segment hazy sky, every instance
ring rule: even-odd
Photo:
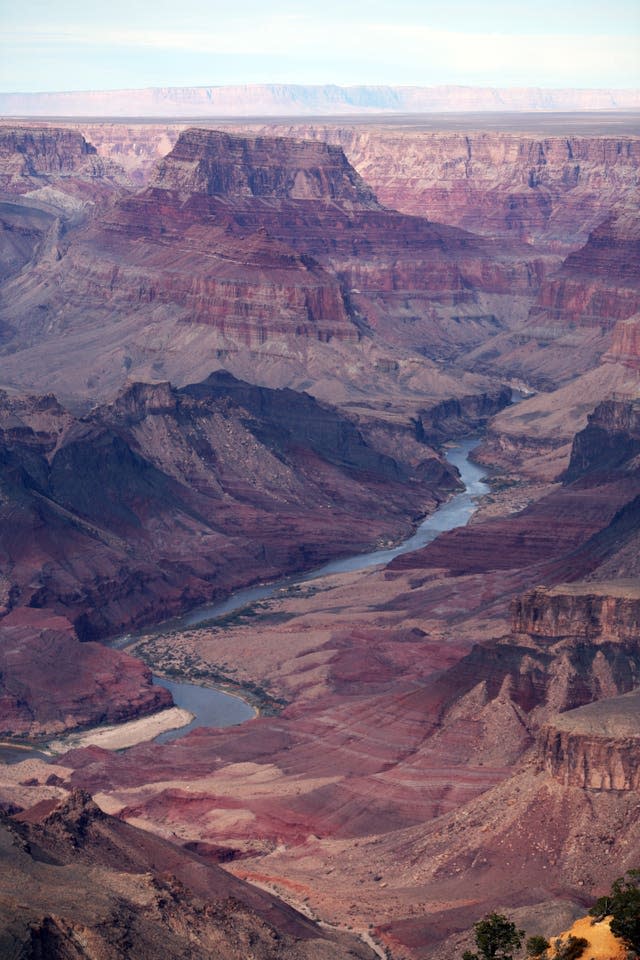
[[[300,0],[110,0],[104,3],[81,0],[0,0],[0,90],[31,91],[241,83],[458,84],[594,87],[640,87],[640,2],[636,0],[436,0],[315,0],[311,3]]]

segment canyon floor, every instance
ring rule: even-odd
[[[0,943],[27,956],[103,958],[158,955],[281,958],[386,957],[396,960],[450,960],[471,945],[473,922],[496,909],[532,933],[555,935],[571,926],[622,871],[640,865],[640,727],[637,710],[640,669],[640,146],[636,116],[618,113],[595,116],[363,119],[184,124],[87,121],[0,123],[0,733],[11,742],[68,744],[60,756],[0,765],[4,882]],[[472,458],[486,469],[489,487],[470,522],[383,566],[297,583],[296,576],[329,560],[398,542],[461,487],[444,454],[448,444],[475,435],[483,437]],[[171,694],[151,682],[151,672],[244,693],[261,709],[256,718],[228,728],[201,727],[167,744],[143,739],[171,707]],[[171,618],[252,584],[290,578],[275,595],[218,620],[179,629]],[[87,730],[140,725],[129,748],[87,741]],[[99,885],[100,897],[86,904],[80,892]],[[126,651],[107,641],[127,633]]]

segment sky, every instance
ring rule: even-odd
[[[0,91],[50,91],[266,83],[405,85],[466,84],[488,86],[594,87],[640,87],[640,0],[433,0],[313,0],[137,0],[111,0],[106,4],[82,0],[0,0]]]

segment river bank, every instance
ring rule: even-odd
[[[422,548],[442,533],[468,523],[477,509],[478,500],[489,492],[489,485],[484,481],[485,469],[471,461],[470,456],[480,441],[474,438],[451,445],[446,454],[447,460],[459,470],[465,488],[442,505],[421,523],[411,536],[395,546],[333,561],[294,579],[289,578],[239,591],[221,602],[198,607],[177,618],[162,623],[140,636],[120,638],[120,643],[145,662],[166,686],[168,682],[188,681],[193,691],[207,689],[210,697],[221,692],[243,700],[264,716],[276,714],[287,705],[288,698],[261,676],[255,676],[255,657],[250,645],[246,647],[246,668],[237,667],[237,656],[233,656],[234,665],[224,660],[213,661],[204,652],[213,638],[218,649],[224,648],[224,636],[236,637],[238,629],[249,628],[254,643],[258,642],[256,631],[267,626],[282,629],[283,636],[288,632],[287,622],[301,613],[306,603],[318,593],[330,593],[334,586],[351,583],[356,592],[359,577],[388,563],[396,557]],[[197,720],[188,728],[170,735],[173,740],[196,725],[206,725],[194,704],[194,696],[184,685],[177,703],[197,714]]]

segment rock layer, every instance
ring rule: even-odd
[[[544,770],[565,786],[576,786],[584,790],[615,791],[637,791],[640,787],[640,724],[638,720],[638,709],[640,705],[640,694],[636,691],[611,700],[603,700],[560,715],[557,719],[543,728],[539,737],[539,751]]]
[[[427,132],[419,129],[419,121],[406,129],[362,124],[350,126],[274,122],[267,125],[246,125],[237,129],[268,131],[340,144],[352,164],[373,188],[383,204],[398,210],[494,237],[498,236],[529,242],[542,249],[563,254],[587,240],[588,233],[610,214],[612,207],[626,200],[632,209],[637,209],[636,187],[640,157],[640,139],[636,136],[576,136],[569,130],[568,135],[543,137],[524,131],[520,133],[471,130],[461,133],[449,131]]]
[[[538,288],[545,264],[525,248],[508,249],[458,230],[382,209],[338,148],[277,138],[238,137],[214,131],[185,131],[145,191],[120,201],[97,222],[69,234],[59,252],[61,259],[18,279],[6,292],[7,349],[13,350],[13,386],[30,376],[35,362],[51,387],[67,383],[75,394],[109,395],[134,370],[156,380],[159,372],[184,382],[190,370],[208,355],[211,364],[233,366],[240,356],[274,342],[255,373],[269,383],[299,372],[302,384],[337,376],[344,389],[359,395],[382,371],[392,393],[410,392],[415,378],[435,384],[447,377],[427,358],[441,360],[478,345],[488,333],[505,328],[514,297],[530,298]],[[86,360],[86,377],[64,367],[72,341]],[[244,365],[256,371],[255,357],[246,355]],[[409,358],[413,365],[410,378],[402,374]],[[359,345],[356,364],[351,360],[354,342]],[[332,344],[329,350],[316,347],[316,342]],[[99,359],[92,346],[102,343]]]

